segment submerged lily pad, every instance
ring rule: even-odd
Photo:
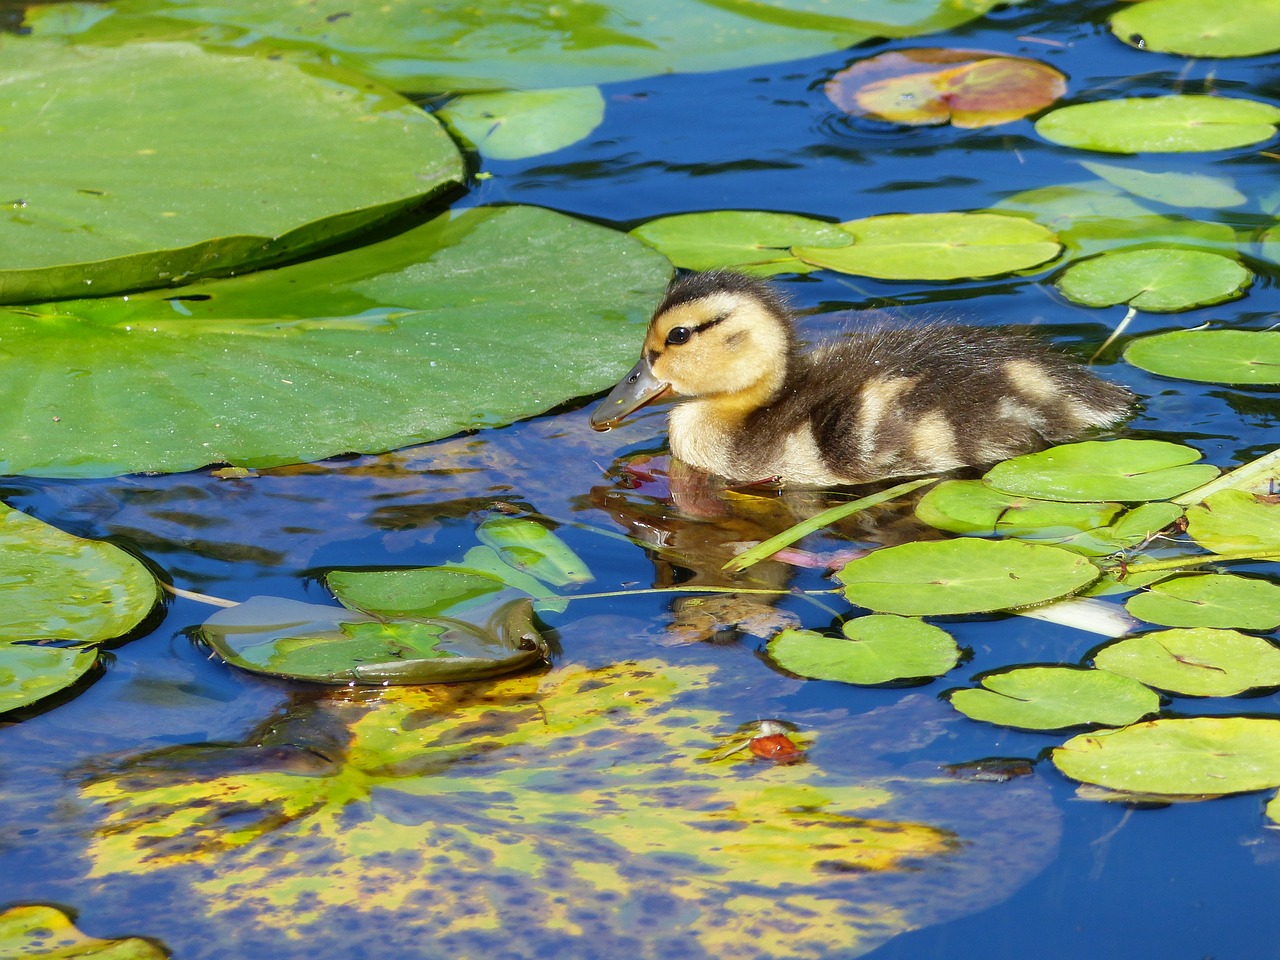
[[[1219,208],[1243,205],[1249,199],[1236,188],[1230,178],[1172,171],[1156,172],[1104,163],[1083,161],[1081,165],[1099,177],[1137,196],[1171,206]]]
[[[1078,735],[1053,751],[1052,760],[1061,772],[1072,779],[1117,790],[1173,796],[1220,795],[1280,786],[1280,720],[1239,717],[1164,718],[1120,729]]]
[[[598,87],[589,86],[527,91],[508,91],[465,95],[452,101],[436,113],[460,138],[473,146],[482,156],[492,159],[520,159],[553,152],[571,145],[588,136],[603,120],[605,105]]]
[[[695,270],[730,268],[752,274],[807,273],[816,268],[792,256],[791,247],[837,247],[851,245],[853,237],[839,226],[799,215],[761,211],[729,211],[725,210],[675,215],[652,220],[634,229],[630,234],[658,250],[679,267]]]
[[[1280,4],[1275,0],[1234,0],[1229,5],[1216,0],[1146,0],[1141,3],[1128,4],[1113,15],[1110,24],[1113,33],[1124,42],[1139,48],[1194,57],[1238,57],[1255,56],[1280,49]]]
[[[1088,306],[1099,307],[1124,304],[1150,312],[1176,312],[1239,298],[1254,279],[1252,272],[1234,259],[1209,252],[1167,247],[1115,251],[1071,264],[1055,283],[1068,299]]]
[[[496,930],[510,959],[614,956],[610,944],[633,944],[637,960],[695,955],[728,960],[806,960],[863,955],[898,933],[1004,899],[1054,854],[1057,812],[1041,790],[1028,783],[999,790],[936,776],[850,774],[847,764],[820,767],[823,748],[846,753],[848,725],[830,731],[806,724],[810,763],[788,766],[707,757],[710,748],[741,719],[707,707],[708,693],[726,682],[705,666],[678,667],[652,659],[591,670],[575,664],[552,672],[460,686],[404,687],[293,700],[240,743],[169,747],[119,759],[82,782],[87,858],[97,883],[176,887],[175,901],[227,924],[251,901],[256,939],[293,945],[313,936],[373,956],[472,957]],[[901,733],[890,721],[860,721],[887,738]],[[566,946],[567,924],[587,937]]]
[[[1049,141],[1069,147],[1117,153],[1214,151],[1234,148],[1266,141],[1275,135],[1280,118],[1280,108],[1257,101],[1219,96],[1176,95],[1153,97],[1103,100],[1061,107],[1036,121],[1036,132]]]
[[[961,652],[949,634],[937,627],[912,618],[884,615],[873,615],[847,620],[842,627],[846,640],[807,630],[784,630],[768,643],[768,654],[784,669],[804,677],[865,685],[875,685],[900,680],[940,676],[955,667]]]
[[[627,0],[531,6],[523,0],[486,0],[482,11],[470,0],[434,0],[426,17],[417,5],[370,0],[346,0],[337,11],[308,4],[263,4],[254,0],[231,0],[194,6],[186,0],[116,0],[108,7],[93,3],[60,4],[54,9],[32,6],[26,24],[41,35],[71,34],[79,42],[129,42],[141,37],[176,37],[256,52],[339,64],[376,78],[399,90],[422,92],[574,86],[673,73],[716,71],[798,59],[844,49],[875,37],[902,37],[948,29],[982,16],[997,0],[894,0],[847,0],[837,8],[822,0],[766,0],[745,4],[703,0],[647,0],[642,10]]]
[[[602,390],[617,380],[671,271],[662,257],[625,235],[541,209],[503,206],[445,215],[389,240],[298,265],[184,288],[180,297],[149,294],[0,311],[0,401],[11,414],[0,428],[0,463],[4,472],[57,476],[108,476],[141,471],[180,471],[216,462],[256,467],[319,459],[348,451],[377,452],[537,414],[568,399]]]
[[[422,618],[383,619],[352,610],[270,597],[256,597],[212,615],[199,629],[199,636],[229,663],[252,672],[322,683],[413,684],[472,680],[514,672],[546,660],[547,647],[533,623],[532,604],[527,597],[505,598],[500,593],[483,609],[468,604],[453,617],[441,612]]]
[[[355,77],[258,58],[215,54],[189,44],[131,44],[116,48],[74,47],[9,36],[3,47],[7,85],[0,112],[6,145],[0,160],[9,211],[0,221],[0,304],[111,293],[182,283],[201,276],[230,274],[292,257],[360,231],[461,181],[463,169],[459,152],[437,122],[404,99]]]
[[[1009,493],[1046,499],[1083,502],[1100,500],[1141,501],[1168,499],[1207,482],[1217,476],[1219,470],[1211,465],[1194,463],[1201,455],[1192,448],[1162,441],[1121,439],[1110,441],[1090,441],[1061,445],[1042,451],[1016,457],[998,464],[984,476],[983,481],[995,488]]]
[[[844,585],[844,594],[852,603],[875,611],[912,616],[945,615],[994,611],[1034,605],[1069,595],[1096,579],[1100,570],[1085,558],[1067,551],[1013,540],[999,541],[963,539],[947,541],[910,543],[878,550],[846,564],[836,575]]]
[[[106,940],[83,934],[64,911],[56,907],[42,904],[25,904],[11,907],[0,913],[0,954],[10,960],[165,960],[171,955],[155,943],[136,937]]]
[[[1025,729],[1054,730],[1087,724],[1117,726],[1131,723],[1159,710],[1159,695],[1134,679],[1105,671],[1061,666],[1023,667],[987,675],[980,680],[983,687],[954,690],[947,696],[953,707],[972,719]]]
[[[1147,592],[1137,594],[1126,603],[1126,609],[1134,616],[1151,623],[1179,627],[1217,627],[1268,631],[1280,627],[1280,586],[1265,580],[1226,574],[1208,574],[1172,578],[1151,586]]]
[[[1215,330],[1179,330],[1139,338],[1130,343],[1124,354],[1125,360],[1137,367],[1159,375],[1194,381],[1248,385],[1280,385],[1280,331]]]
[[[826,96],[844,113],[908,125],[949,123],[959,128],[978,128],[1010,122],[1049,106],[1066,92],[1065,76],[1039,61],[978,51],[941,48],[921,48],[886,52],[858,62],[834,75],[825,85]]]
[[[833,248],[806,245],[793,248],[794,255],[815,266],[844,273],[887,279],[935,281],[1001,275],[1035,267],[1054,259],[1062,249],[1052,231],[1026,218],[992,213],[889,214],[850,221],[840,226],[854,237],[853,245]]]
[[[1126,638],[1102,648],[1094,655],[1094,662],[1099,668],[1130,677],[1154,688],[1181,695],[1211,697],[1234,696],[1254,688],[1280,686],[1280,649],[1264,639],[1230,630],[1197,628],[1164,630]]]

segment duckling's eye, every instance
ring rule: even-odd
[[[679,345],[687,343],[692,336],[692,332],[688,327],[673,327],[668,334],[666,340],[666,345]]]

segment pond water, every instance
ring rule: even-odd
[[[193,819],[176,816],[146,842],[173,855],[159,870],[126,871],[110,837],[128,832],[84,801],[84,788],[146,794],[155,819],[164,821],[164,770],[204,777],[277,769],[304,779],[365,701],[241,673],[222,664],[189,634],[210,612],[194,599],[174,599],[150,631],[114,649],[103,676],[50,707],[25,714],[0,735],[0,902],[62,903],[96,936],[144,935],[164,942],[176,957],[529,956],[733,956],[696,939],[662,940],[699,903],[708,924],[752,932],[729,917],[740,876],[719,886],[677,845],[660,848],[654,864],[616,863],[586,842],[542,875],[573,901],[533,905],[505,883],[501,855],[460,834],[502,821],[513,856],[548,857],[556,832],[582,816],[596,777],[521,745],[519,778],[485,767],[483,717],[469,733],[477,746],[432,788],[380,781],[367,791],[373,811],[412,834],[432,825],[444,872],[433,872],[431,851],[346,849],[358,867],[346,872],[314,851],[325,831],[287,833],[308,814],[271,808],[278,829],[237,860],[180,862],[183,835],[205,837],[198,794],[174,794]],[[1088,801],[1046,761],[1007,783],[960,781],[938,788],[939,766],[998,756],[1040,761],[1062,738],[967,721],[937,695],[994,668],[1027,663],[1080,663],[1102,638],[1063,626],[1012,616],[950,618],[945,624],[969,657],[947,677],[913,688],[867,688],[787,677],[766,662],[762,638],[713,625],[751,615],[766,634],[783,621],[823,630],[846,611],[840,598],[792,596],[726,611],[663,593],[578,601],[542,615],[558,647],[558,667],[604,668],[637,659],[703,675],[678,716],[636,736],[714,715],[720,737],[765,718],[780,718],[814,743],[808,760],[834,782],[896,784],[902,795],[877,817],[946,832],[949,856],[878,878],[870,867],[836,876],[855,935],[830,928],[797,945],[796,955],[891,958],[1260,958],[1280,940],[1280,833],[1265,827],[1263,794],[1145,808]],[[459,559],[476,541],[477,520],[508,504],[549,517],[596,577],[578,591],[732,582],[719,570],[736,542],[763,539],[827,501],[796,493],[674,505],[664,471],[665,411],[651,409],[606,435],[588,429],[588,398],[536,419],[388,454],[267,470],[250,479],[218,480],[207,472],[88,481],[7,478],[0,485],[4,501],[79,536],[108,539],[145,558],[181,588],[238,601],[260,594],[329,603],[317,577],[328,569],[428,565]],[[1073,98],[1217,90],[1277,101],[1275,59],[1189,60],[1127,48],[1104,28],[1112,3],[1059,2],[1012,7],[925,41],[884,42],[793,63],[605,85],[606,119],[586,142],[531,160],[478,162],[485,174],[459,204],[535,204],[625,229],[656,216],[707,209],[770,209],[844,220],[883,213],[982,209],[1024,190],[1085,180],[1079,153],[1045,143],[1025,120],[989,129],[889,128],[842,117],[821,93],[826,77],[868,53],[929,43],[1037,57],[1066,73]],[[803,334],[813,340],[856,323],[855,311],[889,306],[912,318],[945,315],[975,325],[1027,324],[1080,358],[1088,358],[1122,319],[1124,308],[1090,309],[1063,300],[1041,276],[934,284],[879,281],[824,272],[777,281],[805,316]],[[1165,380],[1118,361],[1115,346],[1105,349],[1097,369],[1142,397],[1142,411],[1117,435],[1185,442],[1225,469],[1275,448],[1280,401],[1275,391]],[[1275,156],[1262,149],[1160,157],[1160,169],[1229,175],[1250,199],[1234,226],[1246,227],[1275,211]],[[1274,265],[1250,259],[1258,277],[1244,300],[1176,315],[1138,313],[1129,334],[1193,327],[1214,319],[1262,330],[1280,309]],[[903,505],[884,508],[804,544],[817,552],[926,536]],[[371,913],[330,907],[320,892],[291,900],[271,865],[292,864],[299,890],[316,871],[366,897],[392,896]],[[1174,700],[1169,713],[1280,715],[1280,694],[1247,700]],[[814,589],[830,586],[820,573],[766,563],[743,582]],[[265,801],[246,791],[212,812],[219,830],[249,829]],[[469,896],[497,905],[498,927],[479,914],[471,930],[441,924],[440,914],[467,915]],[[333,814],[336,832],[360,838],[362,813]],[[582,734],[589,753],[610,749],[609,725]],[[762,855],[753,879],[769,889],[774,862]],[[806,893],[779,873],[778,901]],[[742,897],[745,911],[768,911],[769,901]],[[1233,569],[1276,578],[1265,562]],[[661,789],[661,763],[639,768]],[[259,921],[277,909],[299,922]],[[408,892],[424,876],[442,889]],[[615,868],[632,886],[621,890],[608,878]]]

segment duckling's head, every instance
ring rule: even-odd
[[[761,280],[726,271],[709,271],[675,279],[651,319],[639,361],[592,413],[590,423],[597,431],[610,429],[639,407],[668,393],[679,398],[708,398],[725,405],[750,410],[768,404],[781,386],[794,345],[789,312],[775,293]]]

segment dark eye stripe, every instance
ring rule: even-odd
[[[694,327],[676,326],[667,333],[666,345],[681,345],[688,342],[695,335],[713,327],[727,319],[731,314],[724,312]]]

